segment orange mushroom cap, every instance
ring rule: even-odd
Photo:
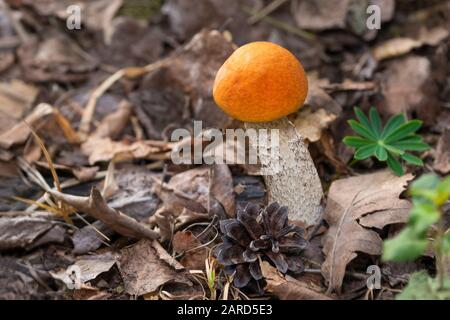
[[[216,75],[213,91],[213,95],[216,102],[225,113],[236,119],[247,122],[266,122],[276,120],[295,112],[304,104],[308,90],[308,83],[306,74],[301,64],[291,52],[276,44],[268,42],[253,42],[238,48],[225,62]]]

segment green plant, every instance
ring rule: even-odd
[[[389,167],[396,175],[400,176],[404,174],[404,170],[400,161],[402,159],[409,164],[419,166],[423,166],[423,161],[419,158],[406,151],[424,151],[429,149],[429,145],[423,142],[423,138],[415,133],[420,129],[422,122],[417,120],[406,121],[405,116],[401,113],[390,118],[384,127],[379,114],[373,106],[369,113],[369,118],[364,114],[360,108],[356,107],[355,112],[356,116],[359,121],[353,120],[348,120],[349,126],[360,136],[348,136],[343,139],[344,143],[348,146],[356,149],[354,157],[357,160],[363,160],[374,156],[380,161],[384,162],[386,161]]]
[[[450,229],[446,230],[445,225],[443,207],[450,197],[450,176],[442,180],[437,176],[433,174],[428,174],[423,176],[411,185],[410,192],[413,205],[409,219],[406,227],[394,238],[384,242],[383,260],[388,261],[411,261],[421,256],[430,246],[433,250],[436,258],[436,263],[437,275],[436,279],[428,277],[426,279],[421,275],[416,274],[412,276],[409,284],[400,298],[411,295],[415,291],[425,288],[429,295],[435,296],[438,294],[450,298],[450,280],[447,275],[447,259],[450,255]],[[419,282],[427,282],[418,285]],[[419,293],[422,295],[427,293]]]

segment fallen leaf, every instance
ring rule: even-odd
[[[27,216],[20,216],[16,217],[8,217],[0,218],[0,251],[22,248],[29,248],[37,241],[53,228],[57,225],[53,222],[46,219]],[[47,243],[52,242],[53,238],[49,238],[48,241],[41,241],[40,245]]]
[[[123,129],[127,126],[132,110],[132,105],[128,101],[124,100],[120,102],[116,111],[106,116],[100,123],[91,137],[98,138],[109,138],[114,139],[118,138]]]
[[[191,231],[179,231],[173,236],[172,242],[173,250],[178,254],[182,254],[183,256],[179,262],[186,268],[192,270],[203,270],[205,267],[205,261],[208,255],[208,247],[203,247],[199,248],[202,244],[194,235]]]
[[[30,109],[37,96],[39,90],[34,86],[25,83],[19,80],[13,80],[8,83],[0,83],[0,116],[9,119],[8,124],[5,123],[5,127],[2,127],[0,133],[8,129],[24,116]]]
[[[80,13],[83,18],[82,21],[83,25],[92,31],[104,31],[104,41],[109,43],[111,36],[111,22],[114,17],[122,5],[123,1],[121,0],[79,0],[75,3],[71,0],[60,0],[56,1],[40,0],[23,0],[22,3],[33,8],[35,10],[42,16],[55,16],[65,21],[71,14],[71,12],[67,10],[68,7],[75,4],[80,8]]]
[[[331,298],[320,292],[320,288],[311,284],[304,283],[290,277],[287,279],[279,273],[277,269],[273,267],[266,261],[261,261],[260,265],[263,276],[266,282],[266,286],[265,288],[268,292],[273,294],[281,300],[332,300]]]
[[[77,82],[85,80],[96,65],[93,61],[87,59],[84,55],[80,54],[81,49],[70,38],[59,33],[54,35],[50,34],[40,43],[37,39],[32,39],[21,46],[17,52],[21,66],[24,70],[24,75],[28,80],[36,82],[46,82],[50,81],[63,82]]]
[[[147,140],[137,141],[132,143],[125,141],[114,141],[109,138],[94,138],[88,139],[81,147],[83,154],[89,157],[89,164],[93,165],[99,162],[108,162],[114,159],[116,163],[125,161],[142,159],[151,160],[165,160],[170,159],[171,149],[173,144],[160,141]]]
[[[448,174],[450,171],[450,130],[446,130],[441,136],[437,144],[434,163],[433,165],[434,169],[443,174]]]
[[[162,286],[171,282],[186,284],[192,286],[192,284],[188,279],[183,267],[164,250],[157,241],[142,240],[132,246],[121,250],[121,257],[118,264],[124,283],[126,292],[131,295],[139,296],[155,292]]]
[[[328,113],[324,109],[320,109],[315,111],[311,110],[311,108],[306,107],[299,111],[296,115],[296,119],[294,123],[296,128],[302,137],[306,138],[310,142],[316,142],[320,140],[322,135],[322,131],[328,127],[337,117],[333,113]]]
[[[385,100],[380,107],[381,111],[388,115],[392,115],[405,112],[417,111],[419,118],[429,123],[434,123],[437,110],[434,100],[437,95],[437,88],[434,82],[430,80],[431,70],[431,63],[427,58],[413,55],[409,55],[403,58],[393,60],[387,62],[386,71],[381,74],[381,90]]]
[[[150,139],[160,139],[170,137],[170,129],[188,127],[192,127],[191,118],[202,122],[203,127],[225,128],[230,122],[230,118],[216,106],[211,93],[216,72],[234,50],[233,44],[221,33],[216,30],[203,30],[195,35],[188,43],[174,52],[170,57],[170,63],[164,66],[157,72],[150,74],[143,78],[140,89],[131,95],[130,101],[135,105],[138,118]]]
[[[324,218],[330,227],[322,239],[323,251],[326,257],[322,267],[322,273],[328,284],[328,292],[335,291],[340,292],[347,264],[357,257],[357,251],[373,255],[380,255],[382,248],[382,239],[374,229],[381,229],[386,225],[406,222],[408,217],[411,206],[410,202],[399,198],[400,194],[404,191],[407,183],[414,177],[411,173],[400,177],[395,177],[388,169],[379,172],[337,180],[332,183],[329,192],[327,205],[325,210]]]
[[[295,20],[300,28],[309,29],[319,31],[335,28],[345,28],[348,9],[351,1],[349,0],[305,0],[303,1],[294,2],[295,4],[293,13]]]
[[[374,56],[376,60],[380,61],[386,59],[400,56],[408,53],[414,49],[419,48],[425,45],[433,46],[437,46],[441,42],[449,36],[449,32],[446,28],[438,27],[430,30],[422,28],[417,39],[414,39],[405,37],[401,37],[390,39],[376,46],[372,51]]]
[[[67,278],[67,270],[68,270],[75,266],[79,268],[80,272],[80,282],[83,283],[93,280],[103,273],[109,271],[117,262],[120,257],[116,254],[109,252],[106,253],[87,256],[79,257],[74,264],[65,269],[58,272],[51,272],[51,275],[56,279],[58,279],[64,282]]]
[[[42,120],[47,116],[53,113],[52,107],[50,105],[42,103],[35,107],[31,113],[25,118],[25,122],[18,123],[8,130],[0,135],[0,147],[8,150],[11,146],[24,143],[29,137],[31,133],[31,129],[30,126],[35,126],[38,122]]]

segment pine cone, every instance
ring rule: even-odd
[[[309,243],[303,238],[304,230],[300,227],[288,224],[288,209],[274,202],[262,211],[257,205],[250,204],[243,210],[238,210],[237,219],[228,219],[220,222],[220,229],[223,234],[222,239],[223,243],[217,247],[216,254],[219,263],[225,266],[225,274],[234,274],[234,286],[239,287],[259,285],[262,275],[258,257],[267,257],[282,274],[288,272],[299,273],[303,271],[304,267],[299,254]]]

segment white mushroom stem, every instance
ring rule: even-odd
[[[318,174],[303,138],[297,131],[292,123],[286,117],[282,119],[266,123],[245,123],[246,128],[252,128],[257,130],[262,129],[278,129],[279,138],[278,143],[279,147],[278,152],[273,152],[273,146],[270,140],[271,133],[261,139],[261,135],[253,136],[249,135],[249,141],[252,147],[257,150],[259,159],[261,164],[261,171],[264,177],[268,194],[269,203],[275,201],[289,208],[289,219],[303,221],[309,225],[314,225],[320,221],[322,212],[322,208],[321,204],[323,196],[323,191]]]

